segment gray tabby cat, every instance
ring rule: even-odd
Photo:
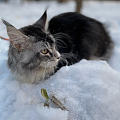
[[[11,70],[19,81],[24,82],[31,83],[35,83],[48,77],[52,74],[54,73],[55,68],[57,65],[60,58],[60,55],[58,51],[56,50],[55,41],[54,37],[49,33],[48,34],[45,30],[46,18],[47,17],[46,12],[45,12],[41,18],[34,24],[20,29],[19,30],[17,29],[9,23],[4,20],[3,21],[7,28],[7,32],[10,39],[10,44],[8,56],[8,65]]]

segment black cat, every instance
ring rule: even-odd
[[[113,47],[113,43],[110,38],[104,27],[100,22],[96,20],[85,16],[79,13],[73,12],[67,12],[69,13],[64,13],[54,17],[50,20],[48,29],[52,35],[60,33],[62,34],[58,37],[58,43],[56,40],[58,50],[62,56],[67,61],[68,65],[70,65],[80,61],[82,59],[88,59],[86,60],[94,59],[98,59],[107,60],[110,58],[112,51]],[[67,63],[59,62],[58,68],[59,68],[65,65]],[[60,44],[62,45],[59,45]]]

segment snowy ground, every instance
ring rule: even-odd
[[[7,60],[8,42],[0,40],[0,120],[69,120],[115,120],[119,120],[120,116],[120,107],[119,103],[120,99],[120,63],[119,65],[120,57],[120,17],[119,13],[120,9],[120,3],[106,2],[84,2],[84,8],[82,12],[86,15],[90,16],[99,20],[104,23],[111,35],[115,43],[115,47],[114,52],[109,64],[103,61],[88,61],[84,60],[72,66],[68,67],[64,67],[53,76],[49,79],[36,85],[22,84],[13,79],[6,65]],[[39,4],[33,3],[17,5],[8,4],[8,5],[0,3],[0,17],[3,18],[19,28],[25,25],[31,24],[37,20],[41,15],[47,6],[49,6],[48,15],[49,19],[53,16],[60,13],[68,11],[73,11],[75,6],[72,2],[61,5],[54,2],[40,2]],[[40,93],[40,88],[46,88],[49,94],[53,94],[67,107],[69,111],[63,111],[59,109],[52,106],[51,105],[49,109],[43,106],[44,100]],[[5,26],[0,21],[0,35],[7,37]]]

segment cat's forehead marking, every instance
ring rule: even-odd
[[[52,41],[55,42],[55,39],[51,34],[49,35]]]
[[[51,48],[51,44],[50,46],[49,42],[46,42],[46,46],[47,48]]]
[[[44,46],[43,42],[39,41],[39,42],[33,44],[33,49],[34,51],[38,51],[38,50],[43,48]]]

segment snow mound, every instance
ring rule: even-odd
[[[9,79],[2,78],[0,81],[0,117],[1,120],[17,120],[15,119],[22,120],[34,120],[32,119],[39,120],[39,119],[46,120],[69,120],[67,119],[74,120],[101,120],[101,116],[102,116],[102,120],[118,120],[120,116],[120,107],[119,103],[120,99],[120,78],[119,73],[112,69],[106,62],[102,61],[92,61],[82,60],[81,62],[76,64],[69,67],[64,67],[57,72],[54,76],[45,81],[41,81],[40,84],[35,85],[27,84],[21,84],[17,81],[13,79],[11,75],[9,74],[6,77]],[[41,88],[43,88],[47,89],[49,95],[53,94],[54,95],[66,106],[69,111],[63,111],[58,108],[51,106],[48,108],[43,105],[45,101],[42,96],[40,92]],[[2,64],[0,64],[0,67],[2,67]],[[8,70],[7,73],[9,73],[10,72]]]

